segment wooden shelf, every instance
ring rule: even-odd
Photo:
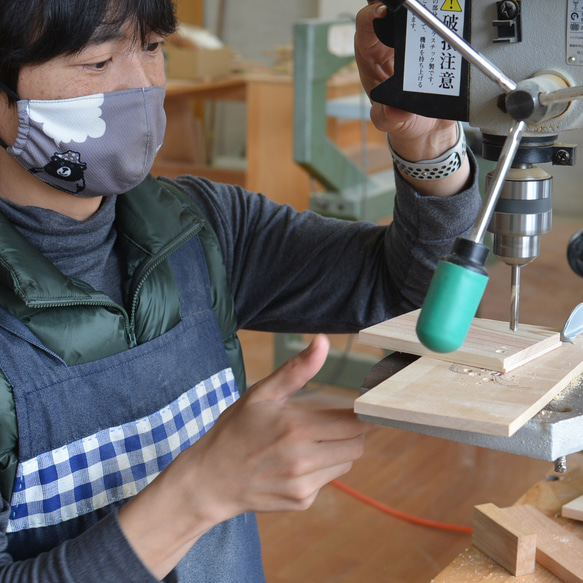
[[[279,203],[289,203],[300,211],[309,208],[309,196],[313,190],[309,175],[293,160],[293,81],[291,76],[254,73],[200,81],[168,80],[165,107],[168,120],[165,142],[154,164],[153,173],[174,177],[183,173],[197,175],[225,183],[238,184],[250,190],[263,193]],[[203,121],[195,116],[193,104],[206,100],[246,102],[246,144],[247,164],[245,170],[220,168],[205,165]],[[350,156],[357,161],[362,158],[360,147],[362,133],[361,120],[328,119],[328,136],[341,148],[347,148]],[[371,164],[369,170],[383,168],[383,150],[385,168],[390,166],[384,135],[368,122],[367,133]],[[357,94],[361,91],[360,82],[356,73],[334,75],[329,82],[329,97],[336,97]]]

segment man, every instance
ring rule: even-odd
[[[4,502],[0,523],[0,579],[21,582],[235,582],[264,580],[254,512],[297,510],[309,507],[322,486],[348,471],[362,452],[364,427],[350,411],[304,411],[288,401],[322,366],[329,346],[326,337],[318,335],[307,350],[246,392],[237,328],[282,332],[351,332],[420,305],[437,260],[472,223],[480,203],[467,156],[451,176],[428,182],[397,176],[398,193],[392,227],[332,220],[277,205],[260,195],[193,177],[157,180],[147,174],[164,135],[162,40],[175,29],[172,0],[4,0],[0,16],[0,296],[0,487]],[[372,116],[378,128],[388,132],[392,150],[413,166],[440,156],[461,138],[454,123],[420,118],[374,104]],[[385,12],[377,1],[362,10],[357,21],[356,52],[364,87],[368,90],[391,73],[391,51],[377,41],[371,21]]]

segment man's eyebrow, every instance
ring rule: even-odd
[[[114,41],[122,40],[126,39],[128,35],[127,30],[121,27],[105,26],[99,26],[89,40],[86,46],[93,46],[103,44]]]

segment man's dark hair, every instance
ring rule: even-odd
[[[124,25],[133,25],[137,42],[145,43],[148,35],[152,33],[165,36],[175,31],[176,23],[174,0],[3,0],[0,12],[0,81],[13,91],[17,92],[17,81],[20,68],[25,65],[43,64],[60,55],[74,54],[82,50],[97,37],[102,40],[115,36]]]

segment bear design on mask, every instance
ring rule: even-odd
[[[49,175],[50,179],[46,181],[50,184],[66,192],[77,194],[83,191],[86,185],[84,176],[84,172],[87,168],[87,163],[81,162],[79,153],[70,150],[64,153],[54,153],[50,161],[42,168],[34,168],[30,170],[31,173],[38,174],[44,173]],[[56,184],[54,179],[57,179]]]

